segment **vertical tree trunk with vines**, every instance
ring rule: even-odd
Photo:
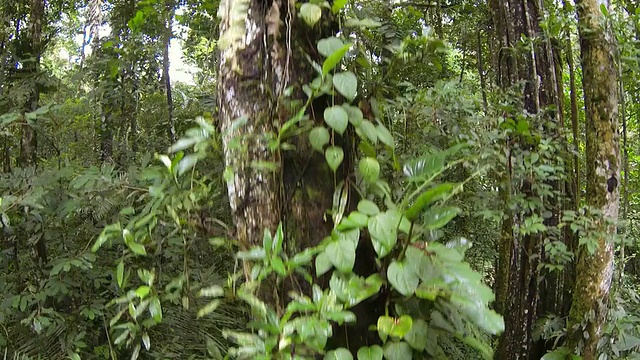
[[[541,291],[547,286],[540,283],[540,262],[543,257],[543,234],[516,235],[513,228],[520,226],[524,218],[544,213],[542,209],[530,210],[509,208],[510,199],[523,196],[529,202],[539,197],[536,193],[536,182],[542,183],[546,180],[516,174],[515,167],[525,153],[537,151],[521,136],[515,133],[509,136],[506,146],[505,174],[502,178],[501,197],[506,203],[499,246],[496,283],[496,309],[507,318],[505,331],[501,336],[496,355],[496,359],[519,359],[540,358],[541,347],[533,343],[532,327],[546,307],[541,301]],[[519,0],[499,1],[490,1],[494,25],[500,45],[497,56],[497,71],[498,85],[507,91],[524,83],[521,109],[515,108],[514,113],[505,115],[517,121],[518,112],[524,110],[529,114],[538,115],[541,120],[528,118],[530,128],[536,128],[545,121],[557,123],[557,113],[546,109],[550,106],[558,107],[558,91],[554,55],[549,42],[540,31],[539,18],[544,13],[541,3],[535,0]],[[550,227],[557,223],[558,209],[545,209],[553,213],[552,218],[545,221]],[[554,199],[546,198],[542,203],[553,203]],[[549,137],[556,137],[556,133],[550,132]],[[557,188],[557,184],[551,184],[552,188]],[[527,40],[521,42],[523,35]],[[542,125],[546,132],[547,125]]]
[[[266,2],[255,0],[234,1],[226,0],[221,3],[221,57],[219,65],[218,89],[219,113],[227,171],[227,185],[237,239],[243,249],[262,244],[264,229],[273,232],[281,221],[284,226],[286,252],[291,254],[320,243],[333,229],[332,218],[325,213],[332,208],[334,192],[337,184],[344,180],[348,192],[351,188],[349,176],[353,161],[353,135],[348,130],[343,137],[337,136],[333,140],[344,149],[345,159],[336,173],[331,172],[322,154],[311,148],[306,131],[287,140],[296,150],[275,149],[271,146],[282,125],[296,114],[306,99],[302,86],[312,81],[317,75],[306,56],[322,64],[323,59],[316,47],[318,40],[334,34],[336,23],[327,9],[323,11],[322,20],[311,29],[298,17],[294,0],[277,0]],[[264,299],[281,309],[290,290],[311,292],[301,279],[292,279],[284,284],[279,284],[261,292]],[[349,345],[356,349],[367,340],[369,319],[359,318],[356,327],[345,330],[344,338],[349,338]],[[310,120],[303,120],[301,126],[310,127],[323,123],[322,112],[330,103],[330,98],[322,97],[313,101],[307,111]],[[349,193],[350,203],[357,203],[357,195]],[[359,314],[376,315],[365,309]],[[234,22],[234,15],[244,20]],[[232,37],[235,31],[243,36]],[[284,91],[290,88],[289,96]]]
[[[576,349],[585,360],[597,359],[598,353],[597,346],[602,334],[606,318],[609,293],[613,272],[613,237],[617,231],[615,223],[618,219],[620,159],[618,137],[618,104],[617,71],[614,59],[614,38],[604,26],[599,2],[595,0],[582,0],[577,2],[578,23],[580,38],[586,113],[587,203],[593,210],[602,211],[601,215],[593,216],[597,230],[587,242],[594,242],[596,252],[590,253],[584,245],[577,250],[577,274],[572,304],[569,316],[568,344],[571,349]]]

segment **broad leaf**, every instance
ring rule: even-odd
[[[333,106],[325,109],[324,112],[324,119],[328,126],[337,132],[342,135],[346,129],[348,125],[348,115],[346,111],[340,106]]]
[[[338,348],[338,349],[330,351],[325,355],[323,359],[326,360],[353,360],[353,356],[351,354],[348,349],[342,348]]]
[[[382,360],[383,358],[383,352],[382,348],[378,345],[374,345],[370,347],[362,347],[358,350],[357,355],[357,359],[360,360]]]
[[[419,279],[418,274],[409,266],[403,262],[394,261],[389,266],[387,270],[387,277],[391,285],[400,293],[405,296],[409,296],[415,293],[417,286],[418,288]]]
[[[328,164],[331,170],[336,171],[344,159],[344,150],[340,147],[335,146],[331,146],[326,149],[325,153],[325,157]]]
[[[413,348],[419,351],[423,351],[427,346],[428,326],[424,320],[420,319],[414,319],[412,326],[409,332],[404,335],[404,340]]]
[[[348,114],[348,119],[351,124],[355,127],[359,127],[362,123],[363,119],[363,114],[361,110],[357,106],[353,106],[348,104],[342,104],[342,106]]]
[[[340,271],[344,273],[351,272],[355,263],[355,256],[356,245],[350,239],[342,238],[341,239],[335,240],[330,243],[325,250],[325,253],[333,265]]]
[[[380,211],[378,207],[375,203],[371,201],[366,199],[361,199],[357,206],[358,211],[366,215],[373,216],[377,215]]]
[[[323,62],[322,69],[322,75],[324,76],[328,75],[330,71],[332,71],[340,62],[349,49],[351,45],[347,44],[339,49],[335,51]]]
[[[320,53],[325,57],[329,57],[334,53],[344,47],[344,43],[338,37],[330,36],[332,37],[325,38],[318,41],[317,48]]]
[[[405,212],[405,216],[412,221],[418,218],[424,207],[441,198],[445,195],[449,193],[453,188],[453,184],[449,183],[440,184],[427,190],[418,196],[413,205],[408,208]]]
[[[362,176],[365,181],[369,183],[373,183],[377,181],[380,173],[380,166],[378,162],[375,158],[369,157],[364,157],[359,162],[359,169]]]
[[[441,228],[451,221],[461,210],[460,208],[451,206],[452,207],[436,207],[429,209],[429,211],[425,213],[424,220],[425,218],[424,225],[425,229],[429,230],[433,230]]]
[[[310,26],[314,26],[320,19],[322,15],[322,9],[318,5],[311,3],[303,3],[300,9],[300,15],[306,23]]]
[[[387,336],[390,336],[394,338],[403,338],[410,330],[412,328],[413,320],[409,315],[403,315],[399,318],[395,318],[387,316],[382,316],[378,318],[377,325],[377,329],[382,340],[385,341]]]
[[[316,274],[318,277],[324,274],[328,271],[333,267],[332,263],[329,257],[326,253],[322,252],[316,257],[315,262],[316,270]]]
[[[333,84],[338,92],[350,101],[354,99],[357,93],[357,78],[352,72],[348,71],[334,74],[333,79]]]
[[[410,161],[404,165],[403,170],[409,181],[423,181],[427,179],[443,169],[445,157],[441,154],[433,154]]]
[[[359,127],[357,129],[357,133],[362,137],[369,140],[370,141],[374,144],[376,144],[378,139],[378,136],[376,128],[371,122],[367,120],[363,120]]]
[[[399,223],[400,217],[398,213],[390,209],[389,211],[375,215],[369,219],[368,228],[374,248],[379,258],[386,256],[393,248],[397,241],[397,227]]]
[[[384,351],[385,359],[390,360],[412,360],[412,351],[410,346],[405,342],[388,342],[385,346]]]
[[[384,144],[393,149],[395,146],[394,140],[392,135],[387,128],[382,125],[383,124],[378,124],[376,127],[377,138]]]

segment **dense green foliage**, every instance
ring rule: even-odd
[[[616,259],[606,324],[598,349],[602,359],[637,359],[640,352],[640,260],[636,259],[639,210],[636,150],[640,11],[632,2],[616,1],[601,16],[617,39],[616,65],[619,69],[622,171],[611,187],[621,189],[621,210],[614,239],[597,229],[602,210],[587,206],[585,136],[587,130],[574,3],[544,2],[539,34],[502,49],[494,2],[291,1],[299,18],[280,22],[290,36],[317,30],[325,22],[337,20],[337,28],[313,41],[322,63],[303,53],[313,70],[308,83],[294,79],[285,99],[287,119],[266,136],[272,153],[297,152],[303,138],[333,174],[332,208],[319,209],[333,228],[319,244],[298,248],[282,223],[249,249],[238,241],[225,183],[235,175],[224,156],[217,104],[225,100],[218,87],[217,67],[227,42],[220,38],[218,8],[230,1],[91,1],[87,4],[65,0],[18,2],[0,0],[0,305],[0,355],[7,359],[231,358],[244,359],[461,359],[492,358],[511,335],[509,303],[534,296],[531,324],[520,324],[543,359],[561,359],[575,352],[565,344],[578,252],[596,253],[601,239],[614,243]],[[532,54],[544,41],[554,45],[557,103],[533,113],[528,107],[527,78],[504,84],[503,53]],[[194,77],[185,82],[169,77],[169,57],[179,44]],[[377,310],[363,339],[345,338],[346,328],[357,321],[363,303]],[[522,281],[530,293],[515,292],[506,274],[536,274]],[[266,174],[276,173],[282,164],[256,161],[250,165]],[[504,266],[504,259],[521,250],[531,258]],[[236,118],[233,129],[250,127],[251,118]],[[313,102],[321,99],[331,104],[316,115]],[[504,238],[513,244],[505,256]],[[244,138],[231,141],[241,149]],[[347,166],[347,179],[337,176]]]

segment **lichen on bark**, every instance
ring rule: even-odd
[[[608,191],[607,180],[612,176],[619,180],[620,159],[617,128],[618,123],[617,74],[614,58],[614,39],[603,26],[604,22],[599,3],[595,0],[582,0],[577,2],[578,22],[580,37],[586,117],[587,195],[587,203],[593,209],[599,210],[603,213],[594,217],[598,245],[593,255],[583,247],[578,250],[577,274],[572,305],[569,316],[568,339],[569,347],[576,350],[585,360],[596,359],[598,355],[598,343],[601,337],[606,317],[609,292],[613,271],[613,237],[616,232],[615,223],[618,217],[619,197],[618,186]]]

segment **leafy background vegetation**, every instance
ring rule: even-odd
[[[601,240],[614,245],[615,268],[597,351],[601,359],[635,359],[640,351],[637,238],[638,189],[636,152],[639,13],[633,2],[615,1],[599,10],[600,20],[615,39],[614,67],[617,75],[621,172],[612,175],[621,198],[616,237],[603,230],[601,209],[592,207],[587,139],[589,129],[582,86],[583,73],[575,4],[554,2],[386,1],[280,2],[284,21],[271,22],[284,36],[284,53],[308,67],[276,100],[281,121],[264,135],[269,154],[277,154],[278,162],[255,158],[250,167],[269,176],[279,173],[285,198],[303,214],[318,213],[329,228],[315,243],[301,243],[303,226],[283,216],[243,243],[233,191],[227,187],[241,171],[230,166],[230,157],[251,156],[251,116],[226,121],[219,110],[230,94],[225,91],[224,64],[236,60],[225,51],[239,47],[234,25],[219,27],[226,11],[243,13],[253,2],[146,0],[72,2],[65,0],[19,2],[0,0],[0,229],[0,355],[7,359],[234,358],[416,359],[523,358],[561,359],[573,352],[593,358],[567,335],[596,320],[590,312],[582,324],[570,315],[577,278],[576,266],[580,252],[594,253],[603,247]],[[179,43],[192,77],[176,79],[170,60]],[[330,193],[305,185],[307,168],[330,183]],[[520,30],[516,2],[536,10],[525,31]],[[556,95],[545,97],[531,91],[534,84]],[[304,164],[289,153],[309,156]]]

